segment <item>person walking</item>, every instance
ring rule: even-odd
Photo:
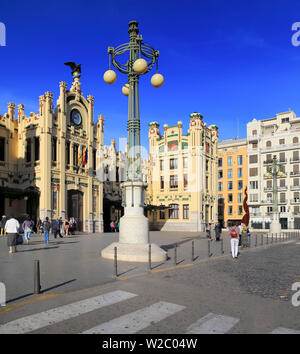
[[[41,233],[40,232],[40,229],[42,224],[41,220],[38,216],[37,219],[36,226],[37,234]]]
[[[242,248],[248,247],[249,231],[248,227],[244,224],[242,225],[244,225],[242,229],[241,238],[241,244]]]
[[[115,226],[114,222],[112,221],[111,220],[110,226],[111,232],[114,232]]]
[[[3,215],[0,221],[0,234],[1,236],[5,236],[5,231],[6,217],[7,216]]]
[[[233,223],[231,227],[230,226],[229,231],[231,239],[231,250],[233,260],[238,258],[238,254],[239,236],[239,228]]]
[[[49,242],[49,234],[51,227],[51,223],[50,225],[49,219],[47,216],[44,222],[43,222],[44,238],[44,244],[48,244]]]
[[[221,234],[222,232],[222,228],[220,222],[218,221],[215,225],[215,235],[216,241],[220,241]]]
[[[206,225],[206,234],[207,238],[209,238],[210,240],[211,236],[211,225],[212,224],[208,223]]]
[[[57,234],[61,239],[62,237],[62,236],[60,232],[60,220],[61,219],[57,218],[54,223],[53,232],[55,240],[57,238]]]
[[[20,227],[18,220],[12,217],[10,219],[6,221],[5,227],[5,231],[7,235],[7,242],[9,249],[9,253],[12,254],[13,252],[12,247],[14,247],[16,253],[17,251],[17,247],[18,231]]]
[[[31,226],[32,228],[32,223],[29,217],[29,215],[23,223],[22,226],[24,232],[24,236],[26,240],[27,244],[29,244],[31,232],[32,232]]]
[[[120,232],[120,219],[117,224],[118,232]]]

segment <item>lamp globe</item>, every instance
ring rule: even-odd
[[[113,84],[116,81],[117,77],[116,73],[112,70],[108,70],[104,73],[103,77],[104,81],[109,84]]]
[[[164,81],[164,77],[160,74],[157,73],[152,76],[151,81],[152,86],[157,87],[159,87],[163,85]]]
[[[129,96],[129,84],[128,83],[126,84],[122,87],[122,92],[125,96]]]
[[[148,67],[146,60],[145,60],[141,58],[135,61],[133,65],[133,69],[136,73],[140,74],[144,74],[146,71]]]

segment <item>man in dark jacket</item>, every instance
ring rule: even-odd
[[[56,239],[58,234],[61,239],[63,237],[60,232],[61,223],[59,218],[57,218],[54,222],[53,226],[54,225],[53,229],[54,237],[54,239],[55,237]]]
[[[220,237],[222,232],[222,228],[220,222],[218,221],[215,225],[215,233],[216,241],[220,241]]]
[[[49,242],[49,234],[51,227],[51,223],[50,225],[49,219],[47,216],[46,219],[43,223],[44,237],[44,244],[48,244]]]

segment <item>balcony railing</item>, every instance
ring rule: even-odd
[[[264,191],[273,191],[273,187],[264,187]]]
[[[291,199],[291,204],[300,204],[300,199],[298,198],[295,198]]]
[[[295,171],[297,172],[293,171],[291,173],[290,171],[290,176],[295,176],[293,177],[300,176],[300,171]]]
[[[290,188],[292,191],[296,190],[300,190],[300,186],[292,186]]]
[[[277,187],[278,191],[285,191],[289,188],[286,186],[279,186]]]
[[[272,204],[273,202],[273,200],[269,200],[271,199],[267,200],[261,200],[261,204]]]
[[[290,162],[293,163],[295,163],[300,162],[300,157],[296,157],[298,158],[290,158]]]
[[[262,163],[265,165],[268,164],[272,164],[273,160],[266,160]]]

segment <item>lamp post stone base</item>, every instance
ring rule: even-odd
[[[148,262],[149,258],[149,244],[133,244],[125,243],[115,242],[102,250],[101,255],[104,259],[114,260],[114,248],[117,247],[117,261],[138,262]],[[167,253],[155,244],[151,244],[151,262],[157,262],[166,261]]]
[[[150,242],[149,237],[149,222],[148,218],[144,216],[144,190],[147,185],[140,181],[129,181],[122,183],[121,188],[123,189],[125,201],[124,215],[120,220],[119,242],[113,243],[101,251],[101,256],[106,259],[114,259],[114,248],[117,247],[117,257],[119,261],[138,262],[148,262],[149,256],[149,246]],[[158,262],[166,260],[167,255],[166,252],[156,245],[151,243],[151,261]]]
[[[275,234],[279,234],[281,231],[281,225],[279,221],[275,220],[273,220],[270,225],[270,233],[273,234],[271,233]]]

